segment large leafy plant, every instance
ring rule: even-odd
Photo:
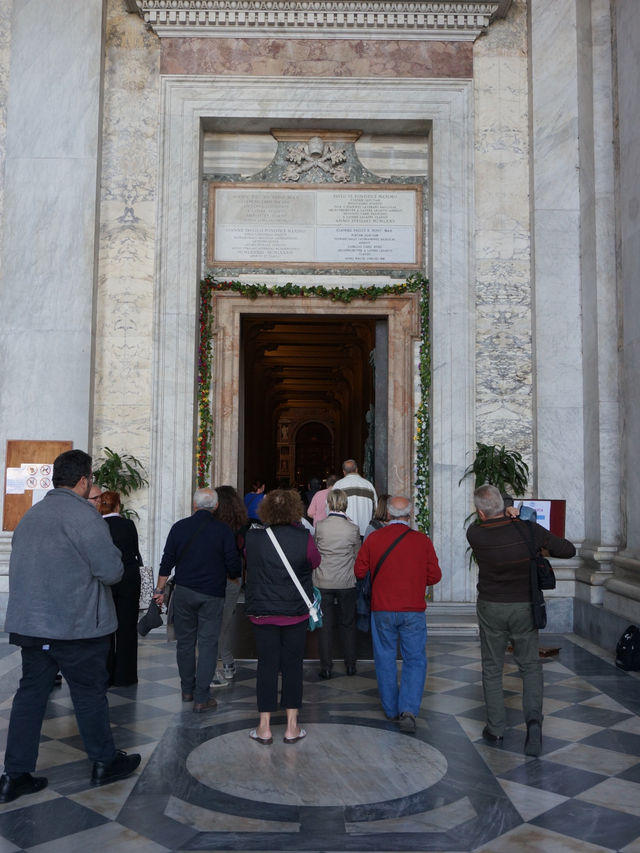
[[[134,491],[148,484],[143,465],[136,457],[130,454],[118,454],[106,446],[96,468],[93,472],[93,480],[104,490],[119,492],[122,498],[128,496]],[[138,517],[136,510],[126,509],[122,504],[121,512],[124,517]]]
[[[529,470],[520,453],[506,449],[504,445],[490,445],[478,442],[475,459],[467,468],[459,482],[459,486],[468,476],[474,476],[474,488],[478,488],[486,483],[496,486],[503,494],[507,493],[510,487],[515,496],[523,495],[528,484]],[[465,520],[465,527],[468,522],[477,523],[478,519],[474,510]],[[469,569],[475,561],[475,557],[471,548],[466,548],[469,555]]]
[[[460,483],[467,477],[473,475],[475,489],[486,483],[494,485],[503,493],[512,491],[516,497],[523,495],[527,487],[529,475],[529,468],[523,460],[522,455],[516,451],[507,450],[504,445],[489,445],[478,442],[475,459],[468,467],[461,478]]]

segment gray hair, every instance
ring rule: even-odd
[[[216,490],[209,488],[199,488],[194,492],[193,503],[197,509],[206,509],[215,510],[218,505],[218,496]]]
[[[334,489],[328,493],[326,501],[327,501],[327,506],[330,511],[341,512],[345,512],[348,505],[348,498],[345,492],[340,489]]]
[[[343,472],[346,476],[351,473],[357,473],[358,469],[356,461],[353,459],[348,459],[343,462],[342,467]]]
[[[407,500],[406,506],[399,507],[394,504],[396,497],[390,499],[387,505],[387,513],[390,518],[400,519],[411,517],[412,509],[411,501]]]
[[[486,483],[474,490],[474,503],[477,511],[481,512],[488,518],[492,518],[497,517],[504,513],[505,506],[503,497],[499,489],[493,485]]]

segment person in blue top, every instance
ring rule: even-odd
[[[248,517],[250,523],[261,523],[258,510],[261,503],[265,496],[265,484],[262,480],[258,479],[253,481],[252,486],[252,491],[248,493],[244,496],[244,503],[247,509]]]

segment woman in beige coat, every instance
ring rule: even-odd
[[[330,679],[332,672],[332,644],[334,616],[339,612],[342,645],[347,675],[356,675],[356,592],[353,566],[361,542],[358,527],[346,517],[347,496],[343,490],[333,489],[327,497],[328,516],[316,525],[315,540],[322,559],[319,567],[314,571],[313,582],[321,591],[322,597],[323,625],[318,638],[321,668],[319,674],[322,679]]]

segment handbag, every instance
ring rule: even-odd
[[[139,568],[141,583],[140,589],[139,606],[140,611],[147,609],[153,597],[154,581],[153,570],[151,566],[146,566],[140,565]]]
[[[537,550],[535,540],[535,531],[532,522],[524,522],[528,527],[531,541],[527,543],[530,551],[530,559],[531,563],[535,564],[535,574],[537,578],[537,585],[540,590],[548,590],[556,588],[556,578],[552,567],[549,561]],[[517,526],[518,531],[522,537],[526,541],[521,529]]]
[[[364,633],[370,631],[371,604],[372,585],[383,563],[389,554],[402,538],[410,532],[410,528],[408,528],[393,541],[380,558],[376,566],[372,577],[369,570],[363,578],[356,581],[356,589],[357,593],[356,604],[356,628]]]
[[[142,636],[146,636],[153,628],[160,627],[163,623],[159,608],[154,600],[152,599],[148,606],[147,613],[138,621],[137,628],[138,633]]]
[[[317,587],[313,587],[313,603],[309,598],[298,579],[271,528],[267,526],[266,531],[291,578],[309,610],[309,630],[312,631],[322,627],[321,592]]]

